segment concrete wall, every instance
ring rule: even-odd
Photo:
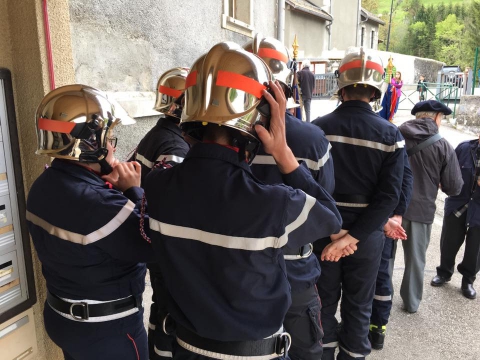
[[[110,92],[116,97],[116,92],[122,92],[122,99],[117,101],[131,114],[138,117],[137,124],[129,126],[128,130],[120,128],[117,132],[119,136],[119,147],[133,149],[147,130],[145,125],[140,125],[144,117],[159,116],[153,109],[155,97],[155,89],[159,76],[168,69],[179,66],[190,67],[196,59],[207,51],[215,44],[222,41],[234,41],[241,45],[249,40],[248,36],[222,28],[223,1],[203,0],[156,0],[113,0],[109,1],[95,0],[70,0],[70,25],[76,82],[86,84]],[[253,1],[253,25],[256,32],[275,37],[276,31],[276,0]],[[125,131],[130,135],[125,137],[120,136]]]
[[[351,46],[357,46],[357,38],[359,35],[357,31],[357,26],[359,18],[359,0],[344,0],[342,1],[332,1],[331,10],[334,20],[332,24],[332,36],[331,49],[337,49],[344,50]]]
[[[310,14],[291,9],[285,12],[285,44],[290,50],[296,34],[299,47],[298,59],[313,58],[319,59],[328,45],[328,33],[326,29],[327,22],[325,20]]]
[[[474,134],[480,134],[480,95],[465,95],[460,97],[460,102],[456,116],[456,125],[460,126]]]

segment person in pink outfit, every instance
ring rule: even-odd
[[[400,100],[401,94],[401,89],[403,85],[403,81],[401,78],[401,72],[397,71],[394,78],[393,76],[390,82],[393,85],[392,90],[393,92],[395,87],[396,97],[396,102],[395,107],[394,114],[396,114]]]

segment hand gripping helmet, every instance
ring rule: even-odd
[[[244,49],[260,57],[267,65],[271,71],[273,79],[277,80],[285,86],[286,97],[289,98],[291,95],[291,88],[293,81],[293,73],[290,67],[289,67],[291,60],[287,49],[283,43],[276,39],[271,37],[264,37],[260,34],[256,34],[254,38],[243,46]]]
[[[165,71],[160,77],[157,84],[156,100],[154,109],[157,111],[180,120],[183,107],[182,101],[185,87],[185,83],[189,70],[190,69],[178,67]]]
[[[242,138],[247,139],[258,146],[259,142],[254,127],[255,123],[260,119],[260,114],[257,108],[263,95],[261,91],[267,87],[263,84],[271,81],[271,73],[265,63],[258,57],[244,50],[234,42],[222,42],[211,48],[208,53],[202,56],[194,63],[186,80],[185,103],[182,115],[181,126],[182,130],[190,136],[198,140],[202,141],[202,127],[208,124],[217,124],[238,130],[237,134],[243,134]]]
[[[108,99],[106,94],[94,88],[84,85],[77,84],[60,87],[52,91],[45,96],[38,107],[35,116],[36,122],[38,146],[36,154],[88,163],[100,163],[103,173],[109,173],[112,169],[105,159],[108,153],[107,144],[109,133],[121,120],[116,117],[115,107]]]
[[[350,48],[347,52],[340,65],[336,73],[338,78],[339,95],[341,89],[350,85],[359,85],[357,84],[369,85],[376,88],[375,95],[371,100],[372,101],[380,98],[382,93],[382,85],[384,81],[384,70],[381,58],[372,54],[365,53],[363,48]]]

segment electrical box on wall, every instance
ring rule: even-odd
[[[9,70],[0,68],[0,331],[2,328],[2,324],[30,308],[36,301],[35,288],[29,236],[25,218],[25,197],[16,122],[11,75]]]

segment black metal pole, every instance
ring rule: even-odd
[[[389,23],[388,30],[387,38],[386,51],[390,50],[389,49],[390,36],[391,26],[392,19],[393,7],[394,0],[392,0],[391,3],[391,7]]]

